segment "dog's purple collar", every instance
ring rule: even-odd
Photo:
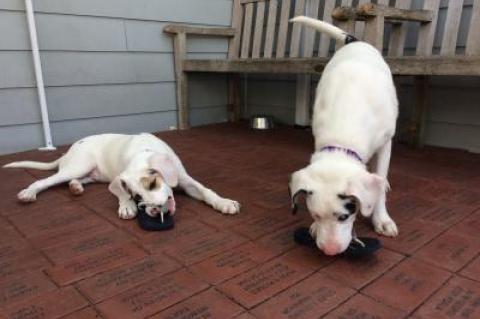
[[[329,145],[326,146],[321,148],[320,151],[321,152],[325,151],[327,152],[331,152],[338,151],[343,152],[348,155],[355,158],[356,159],[362,163],[363,163],[363,160],[362,159],[356,151],[346,148],[337,146]]]

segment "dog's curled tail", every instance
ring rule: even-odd
[[[59,163],[60,159],[55,160],[55,161],[47,163],[43,162],[29,161],[22,161],[14,162],[4,165],[3,168],[29,168],[41,170],[51,170],[56,169],[59,165]]]
[[[298,22],[311,27],[319,31],[327,34],[335,39],[343,42],[346,44],[356,41],[358,41],[358,39],[339,28],[329,23],[319,20],[311,18],[304,16],[296,16],[289,21],[292,22]]]

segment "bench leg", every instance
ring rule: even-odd
[[[188,80],[187,75],[184,71],[177,79],[176,87],[177,86],[176,91],[178,108],[177,113],[178,129],[182,130],[190,128],[189,121],[188,93]]]
[[[311,75],[298,75],[296,82],[295,121],[295,125],[301,127],[306,127],[310,125],[310,117],[311,95]]]
[[[183,70],[183,61],[186,57],[186,33],[177,33],[174,38],[174,60],[175,66],[176,88],[177,106],[178,108],[177,113],[177,117],[178,129],[189,129],[189,119],[188,96],[188,83],[187,74]]]
[[[236,122],[240,120],[240,76],[237,74],[229,74],[228,77],[228,118],[229,122]]]
[[[411,144],[415,147],[420,148],[424,146],[425,134],[427,118],[428,111],[430,103],[429,88],[430,76],[414,76],[414,89],[415,103],[413,113]]]

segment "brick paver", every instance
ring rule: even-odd
[[[380,237],[373,232],[369,221],[359,217],[356,224],[358,235],[379,237],[384,248],[371,257],[357,260],[341,257],[327,257],[317,250],[300,247],[292,241],[293,231],[300,226],[310,226],[311,220],[305,210],[291,216],[287,182],[290,174],[308,163],[313,145],[310,131],[281,127],[272,131],[260,132],[248,130],[243,123],[213,125],[184,131],[159,133],[161,137],[175,149],[191,175],[220,194],[239,200],[243,207],[239,216],[225,216],[183,194],[176,194],[178,208],[173,231],[147,232],[140,229],[134,220],[119,220],[116,212],[118,203],[104,184],[87,185],[83,196],[71,196],[66,184],[40,194],[36,203],[25,205],[17,202],[15,194],[38,177],[47,176],[51,172],[28,170],[0,170],[0,318],[93,318],[235,318],[239,319],[268,318],[478,318],[480,306],[480,172],[478,168],[480,156],[461,151],[428,147],[422,150],[413,150],[400,145],[394,146],[389,180],[393,190],[388,194],[388,209],[399,226],[400,234],[397,238]],[[62,147],[52,153],[33,151],[0,157],[0,165],[19,159],[50,161],[66,150]]]

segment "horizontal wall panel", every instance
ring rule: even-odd
[[[201,108],[196,108],[191,110],[190,117],[190,122],[192,126],[196,126],[209,124],[227,122],[227,109],[225,105],[220,105],[222,106],[217,106]]]
[[[132,19],[197,23],[217,25],[229,25],[230,21],[232,2],[228,0],[210,0],[206,1],[192,0],[161,0],[159,1],[145,0],[57,0],[34,0],[34,9],[39,12],[95,16],[118,17]],[[0,9],[22,10],[24,7],[23,1],[19,0],[2,0],[0,3]]]
[[[205,107],[215,105],[226,105],[228,102],[228,90],[226,76],[220,75],[205,74],[197,75],[197,74],[189,76],[189,103],[192,108],[199,107]]]
[[[108,117],[89,119],[83,119],[55,122],[52,123],[52,128],[53,140],[56,145],[69,144],[83,137],[91,135],[106,133],[114,133],[135,134],[145,132],[153,132],[166,130],[171,126],[176,124],[176,111],[163,112],[122,116]]]
[[[127,41],[128,43],[128,51],[148,51],[171,52],[173,51],[173,36],[163,32],[164,27],[170,23],[144,21],[125,20],[125,24]],[[188,52],[228,52],[228,41],[226,38],[189,36],[187,42],[187,48]]]
[[[450,148],[465,149],[473,152],[480,153],[480,127],[476,126],[462,125],[443,123],[429,122],[426,128],[426,144]]]
[[[0,11],[0,50],[30,50],[30,45],[26,17],[25,13],[21,12],[9,11]]]
[[[0,88],[27,87],[31,87],[35,85],[33,64],[31,52],[27,51],[0,51]]]
[[[264,105],[269,106],[293,108],[295,107],[296,85],[295,83],[274,81],[270,82],[260,81],[249,81],[247,89],[247,104]]]
[[[11,89],[0,89],[0,126],[28,123],[36,123],[40,122],[40,111],[38,102],[37,91],[33,88],[28,88],[24,89],[20,88],[15,88]]]
[[[89,17],[61,15],[53,14],[41,14],[37,13],[36,18],[39,46],[41,50],[68,50],[91,51],[126,51],[126,45],[124,25],[123,20],[117,19],[113,19]]]
[[[461,124],[472,125],[477,125],[480,129],[480,106],[472,101],[480,101],[480,90],[473,88],[441,88],[431,87],[431,105],[428,120],[435,122],[441,122]]]
[[[39,124],[29,124],[25,125],[8,126],[0,127],[0,155],[34,149],[44,146],[43,133],[42,126]]]
[[[169,54],[141,53],[89,52],[42,52],[42,62],[44,69],[44,76],[46,85],[51,86],[82,85],[91,85],[96,84],[148,82],[170,81],[174,80],[173,67],[173,57]]]
[[[85,86],[63,87],[51,87],[47,88],[47,97],[50,115],[53,121],[99,117],[139,113],[147,113],[172,110],[176,109],[175,82],[161,82],[163,83],[141,84],[111,85]]]

